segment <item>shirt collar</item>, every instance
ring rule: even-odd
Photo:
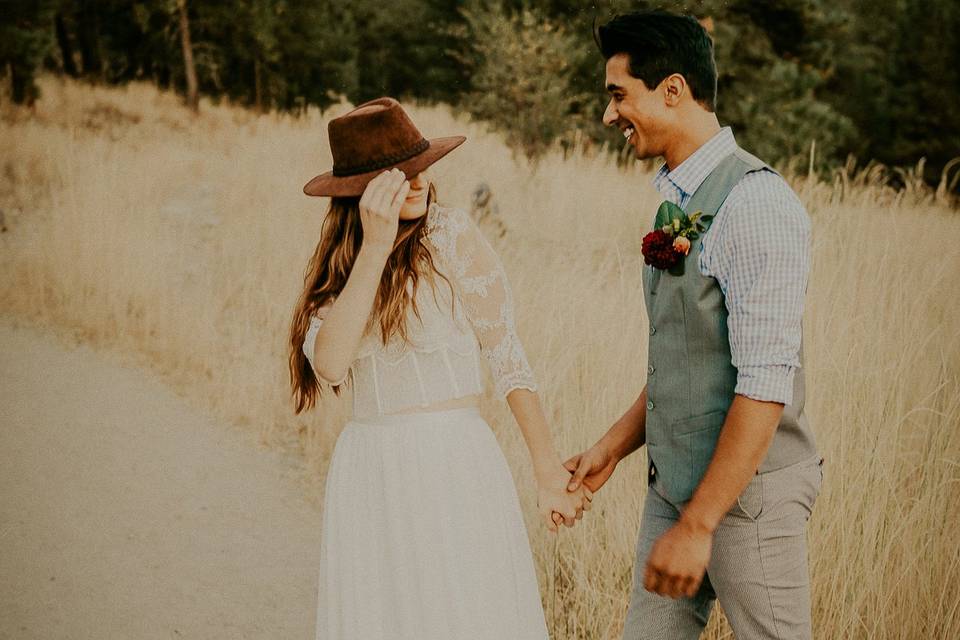
[[[662,194],[666,194],[670,184],[685,196],[693,194],[711,172],[722,160],[736,149],[736,143],[730,126],[722,128],[671,172],[665,163],[661,166],[653,179],[653,186]]]

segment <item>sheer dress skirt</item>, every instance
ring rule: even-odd
[[[323,508],[316,640],[466,640],[487,639],[546,640],[548,636],[529,541],[511,472],[491,429],[475,408],[376,417],[349,422],[337,440],[329,467]]]

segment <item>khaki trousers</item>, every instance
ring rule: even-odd
[[[806,525],[821,487],[823,476],[823,459],[818,455],[793,465],[754,476],[715,532],[710,563],[698,593],[692,598],[672,599],[647,592],[642,585],[647,557],[654,542],[676,522],[686,502],[674,505],[661,494],[655,476],[650,479],[638,540],[632,592],[622,640],[697,640],[705,627],[715,600],[719,601],[737,640],[811,640],[811,608],[806,536]]]

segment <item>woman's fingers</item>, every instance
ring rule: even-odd
[[[397,169],[393,169],[389,178],[382,186],[379,195],[378,214],[392,220],[397,215],[402,204],[409,190],[409,184],[405,179],[403,172]]]
[[[364,234],[364,243],[369,243],[373,246],[392,248],[397,233],[399,206],[393,206],[399,192],[404,199],[409,186],[404,187],[405,175],[396,168],[378,174],[368,183],[360,200],[360,211]]]
[[[579,502],[577,506],[578,511],[577,514],[577,518],[581,520],[583,513],[592,509],[592,494],[586,486],[582,486],[580,495],[579,496]]]
[[[404,174],[398,169],[390,169],[390,176],[383,186],[382,193],[384,204],[388,206],[392,201],[398,189],[405,179]]]
[[[394,183],[398,182],[398,177],[403,175],[399,170],[391,169],[383,172],[374,177],[367,185],[361,198],[361,205],[372,212],[379,215],[383,215],[394,193]]]
[[[557,526],[559,523],[558,518],[558,514],[552,511],[547,508],[541,509],[541,514],[545,520],[548,530],[554,533],[558,532],[557,531]]]
[[[403,180],[394,194],[391,202],[390,209],[391,214],[395,215],[398,213],[402,206],[410,189],[409,181]]]
[[[365,188],[360,200],[360,206],[369,209],[379,191],[380,187],[389,176],[390,172],[389,170],[382,172],[369,181]]]
[[[542,502],[538,499],[537,507],[539,515],[546,521],[551,522],[552,510],[546,502]],[[549,523],[548,526],[549,529]]]
[[[582,520],[585,512],[591,509],[592,505],[586,498],[584,494],[577,495],[568,493],[563,489],[561,493],[544,496],[538,502],[540,513],[548,522],[548,529],[555,531],[561,524],[569,528],[573,528],[578,520]]]
[[[576,521],[575,506],[562,501],[549,500],[540,506],[541,512],[549,522],[548,527],[553,531],[562,524],[571,528]]]
[[[391,188],[396,179],[395,171],[391,170],[380,175],[384,178],[379,181],[375,187],[370,208],[378,215],[384,215],[387,207],[388,199],[392,194]]]

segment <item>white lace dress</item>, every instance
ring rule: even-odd
[[[453,290],[440,278],[433,287],[423,281],[416,294],[420,318],[408,314],[408,340],[382,344],[374,334],[365,336],[346,380],[326,382],[353,386],[354,415],[337,440],[327,475],[322,524],[316,640],[544,640],[548,638],[529,541],[511,472],[490,427],[474,408],[434,411],[429,408],[445,401],[482,392],[481,356],[487,361],[501,396],[517,388],[536,389],[533,376],[515,330],[510,290],[500,261],[469,215],[461,210],[432,205],[428,213],[426,237],[437,267],[449,279]],[[313,320],[302,347],[310,359],[324,309]]]

